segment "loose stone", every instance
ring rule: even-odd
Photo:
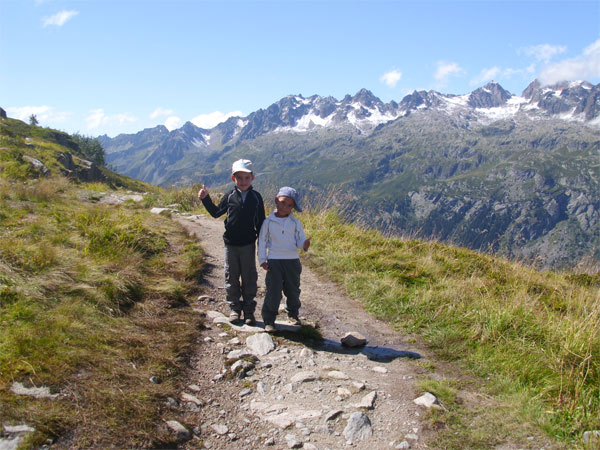
[[[419,436],[418,435],[413,433],[410,433],[405,435],[405,439],[408,441],[417,441],[419,440]]]
[[[301,383],[313,381],[317,379],[318,377],[316,373],[311,371],[303,371],[294,375],[291,379],[292,383]]]
[[[258,392],[264,395],[265,394],[268,392],[268,389],[264,382],[260,381],[259,381],[256,386],[257,392]]]
[[[427,408],[440,408],[439,403],[437,397],[432,394],[428,392],[426,392],[426,393],[416,399],[413,400],[414,403],[418,405],[423,406]]]
[[[196,405],[201,406],[205,403],[204,402],[196,397],[190,394],[184,393],[181,394],[181,399],[185,402],[190,402]]]
[[[333,410],[326,414],[325,419],[327,421],[333,420],[334,419],[340,415],[344,411],[339,409],[337,410]]]
[[[362,408],[373,409],[377,395],[376,391],[372,391],[372,392],[364,396],[359,403],[355,404],[354,406],[358,408]]]
[[[245,377],[247,372],[254,368],[254,364],[248,361],[244,360],[238,360],[232,365],[230,369],[233,374],[239,378],[241,378]]]
[[[357,332],[349,332],[344,335],[341,339],[341,345],[348,347],[358,347],[366,345],[367,339],[361,334]]]
[[[365,383],[359,382],[352,382],[352,386],[358,391],[360,391],[364,390],[366,386]]]
[[[166,422],[167,427],[175,434],[178,439],[188,440],[192,438],[192,435],[188,429],[179,422],[175,420],[170,420]]]
[[[225,425],[218,424],[215,424],[211,425],[212,430],[219,435],[223,435],[227,434],[229,430],[227,426]]]
[[[303,348],[301,351],[299,356],[302,358],[312,358],[314,352],[307,348]]]
[[[252,392],[252,390],[248,388],[241,390],[238,397],[244,397],[251,394]]]
[[[368,417],[364,413],[358,412],[354,412],[350,417],[348,421],[347,425],[344,430],[344,437],[349,441],[353,442],[359,440],[365,440],[371,438],[372,434],[372,430],[371,423]]]
[[[257,360],[256,356],[255,356],[247,350],[241,349],[237,349],[239,350],[233,350],[228,353],[226,357],[227,361],[230,363],[242,359],[242,358],[251,359],[255,362]]]
[[[349,378],[349,376],[343,372],[334,370],[327,373],[327,376],[330,378],[340,380],[348,380]]]
[[[300,448],[304,445],[303,444],[300,440],[298,440],[294,434],[287,434],[285,437],[287,443],[289,448],[295,449],[296,448]]]
[[[338,388],[337,393],[340,397],[345,398],[352,396],[352,392],[345,388]]]

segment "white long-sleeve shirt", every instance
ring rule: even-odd
[[[258,256],[259,264],[262,264],[269,259],[297,259],[299,256],[298,249],[303,248],[306,237],[302,225],[299,220],[291,214],[284,218],[276,217],[273,211],[265,220],[262,225],[258,241]]]

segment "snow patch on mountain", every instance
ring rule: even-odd
[[[321,127],[325,127],[329,126],[332,122],[333,114],[323,118],[318,115],[312,112],[305,115],[300,118],[295,126],[291,127],[281,127],[277,130],[283,131],[287,129],[287,130],[299,132],[308,131],[313,129],[317,126]]]
[[[476,108],[475,111],[480,117],[488,119],[492,121],[507,119],[515,116],[520,111],[522,107],[527,105],[527,100],[522,97],[514,96],[508,100],[505,105],[491,108]]]

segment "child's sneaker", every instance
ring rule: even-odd
[[[295,316],[288,316],[288,321],[293,325],[301,325],[301,321],[300,321],[299,317]]]
[[[238,324],[242,321],[241,320],[240,312],[236,311],[231,311],[229,315],[229,322],[232,324]]]
[[[246,325],[252,326],[256,325],[256,321],[254,315],[252,314],[245,314],[245,321],[244,321]]]
[[[268,333],[274,333],[276,330],[275,326],[272,324],[265,324],[264,330]]]

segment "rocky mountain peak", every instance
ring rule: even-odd
[[[526,98],[531,100],[536,92],[541,88],[541,83],[536,79],[532,81],[522,93],[522,97]]]
[[[355,96],[351,98],[351,101],[362,104],[368,108],[371,108],[378,104],[382,103],[380,99],[375,96],[372,92],[364,88],[355,94]]]
[[[512,97],[512,94],[504,89],[501,85],[494,81],[492,81],[482,87],[477,89],[470,94],[468,102],[468,105],[474,108],[490,108],[502,106]]]
[[[414,90],[413,93],[406,95],[401,101],[399,106],[403,110],[407,111],[425,107],[430,107],[439,105],[439,99],[437,95],[438,93],[434,91],[418,91]]]

